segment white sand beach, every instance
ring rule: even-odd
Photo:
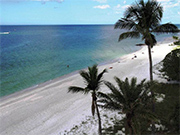
[[[37,87],[31,88],[31,90],[27,90],[19,92],[14,94],[0,99],[0,134],[3,135],[59,135],[65,131],[71,129],[75,125],[79,123],[87,116],[91,116],[91,94],[85,95],[79,93],[77,94],[67,93],[68,87],[73,85],[78,86],[84,86],[83,81],[79,74],[74,74],[69,76],[56,79],[44,84],[42,84]],[[114,83],[113,77],[116,76],[124,80],[127,77],[137,77],[139,81],[145,78],[149,80],[149,68],[148,51],[145,45],[141,50],[127,55],[120,58],[117,62],[111,63],[105,65],[99,66],[99,71],[101,71],[105,68],[109,70],[104,76],[104,80]],[[158,63],[164,59],[165,55],[171,51],[175,46],[169,46],[170,43],[166,44],[158,44],[152,48],[153,65]],[[102,91],[107,89],[103,84],[100,90]],[[154,74],[154,79],[159,80],[158,76]],[[137,58],[132,59],[136,54]]]

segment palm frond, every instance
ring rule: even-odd
[[[102,78],[102,77],[104,74],[105,73],[108,71],[105,69],[98,75],[97,79],[98,83]]]
[[[146,79],[143,79],[140,83],[141,86],[145,83]]]
[[[130,82],[129,84],[129,79],[127,78],[125,78],[125,81],[123,83],[123,87],[120,89],[123,89],[127,91],[130,91],[131,89]]]
[[[97,92],[97,96],[100,98],[102,98],[110,100],[112,99],[106,94],[101,92]]]
[[[93,65],[92,67],[88,67],[89,73],[88,71],[89,75],[90,82],[88,82],[88,86],[86,86],[90,89],[95,90],[99,89],[99,82],[97,80],[98,70],[97,65]]]
[[[104,82],[107,87],[112,91],[112,93],[116,94],[120,94],[119,93],[118,89],[111,83],[106,81]]]
[[[131,85],[131,89],[135,89],[136,88],[137,78],[133,77],[131,80],[130,87]]]
[[[143,28],[151,29],[159,25],[162,17],[163,9],[161,5],[156,1],[147,1],[146,4],[143,0],[139,0],[141,1],[137,2],[134,4],[130,6],[126,9],[124,14],[124,18],[128,20],[131,20]]]
[[[137,89],[141,89],[141,92],[143,90],[144,91],[145,90],[145,86],[146,84],[145,83],[146,79],[144,79],[137,85]]]
[[[139,38],[140,37],[140,33],[135,31],[129,31],[131,32],[126,32],[121,34],[119,37],[118,41],[120,41],[127,38]]]
[[[82,70],[79,72],[80,74],[87,84],[90,82],[90,77],[89,73],[83,70]]]
[[[136,21],[140,22],[138,24],[143,28],[148,30],[152,29],[160,24],[160,22],[162,17],[163,9],[162,11],[162,6],[156,1],[147,1],[146,3],[143,1],[140,2],[136,5],[139,5],[138,12],[140,16],[138,20]]]
[[[109,101],[106,99],[101,99],[97,101],[100,103],[104,103],[97,106],[101,106],[99,107],[112,110],[121,110],[122,109],[122,105],[118,103],[111,101],[113,100]]]
[[[139,118],[143,118],[147,120],[157,120],[157,116],[151,111],[150,107],[148,108],[149,107],[144,108],[141,107],[137,108],[136,113],[136,115],[137,119],[139,116]]]
[[[85,89],[80,87],[72,86],[68,88],[68,92],[76,93],[81,92],[84,94],[86,94],[90,92],[90,90],[86,88]]]
[[[108,71],[105,69],[99,74],[98,75],[98,70],[97,65],[93,65],[92,67],[88,67],[88,71],[83,71],[85,70],[80,71],[80,75],[82,76],[85,81],[86,86],[87,85],[86,89],[87,88],[91,90],[98,90],[100,86],[100,84],[101,84],[103,80],[102,79],[103,74]]]
[[[161,19],[163,14],[163,6],[162,8],[161,4],[154,0],[150,1],[148,1],[145,6],[144,9],[145,9],[144,14],[145,18],[146,16],[146,21],[148,28],[151,28],[155,27],[160,24]]]
[[[178,29],[178,27],[173,24],[169,23],[167,23],[162,25],[161,25],[153,29],[152,32],[165,33],[173,33],[180,32]]]
[[[125,101],[124,96],[121,90],[122,89],[117,89],[112,83],[108,82],[104,82],[106,86],[110,89],[112,93],[109,93],[108,96],[112,98],[110,99],[113,100],[115,102],[124,103]]]
[[[124,95],[125,97],[126,93],[126,92],[123,85],[124,85],[124,82],[120,79],[118,77],[114,77],[115,80],[118,85],[120,92],[121,90],[122,95]]]
[[[137,3],[133,5],[128,7],[125,11],[124,13],[124,17],[128,19],[135,21],[133,22],[138,22],[138,19],[139,21],[141,17],[139,13],[139,8],[140,8],[138,4]]]
[[[97,65],[93,65],[92,67],[88,67],[91,80],[92,82],[92,80],[96,81],[97,79],[98,70]]]
[[[118,29],[125,29],[130,30],[136,27],[136,25],[134,21],[133,20],[129,20],[125,18],[122,18],[116,22],[114,28],[116,29],[120,28]]]

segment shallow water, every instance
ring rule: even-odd
[[[141,48],[134,45],[137,43],[144,43],[139,39],[129,39],[118,42],[118,38],[119,34],[123,32],[123,30],[114,30],[112,25],[63,25],[53,26],[47,25],[49,26],[1,26],[0,33],[9,32],[11,33],[7,34],[0,34],[1,42],[1,46],[0,50],[1,54],[0,64],[1,70],[0,74],[1,78],[0,82],[1,88],[0,96],[8,95],[12,93],[35,85],[44,82],[67,74],[77,70],[83,69],[94,64],[101,64],[105,62],[113,60],[116,58],[132,52],[136,51]],[[164,34],[162,35],[157,35],[157,40],[163,42],[169,42],[172,36],[171,34]],[[168,39],[167,41],[164,39]]]

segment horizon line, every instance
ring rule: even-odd
[[[42,25],[46,26],[44,25],[113,25],[115,24],[0,24],[0,26],[7,25],[5,26],[10,25],[12,26],[13,25],[13,26],[18,25],[25,25],[23,26],[32,25],[37,25],[35,26],[39,25],[38,26]]]
[[[49,25],[53,26],[52,25],[56,26],[59,25],[63,26],[67,26],[70,25],[68,26],[77,25],[115,25],[115,23],[113,24],[0,24],[0,26],[19,26],[17,25],[26,26],[51,26]],[[176,25],[180,25],[180,23],[173,23]]]

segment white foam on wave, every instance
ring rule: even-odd
[[[10,34],[10,32],[0,32],[0,34]]]

